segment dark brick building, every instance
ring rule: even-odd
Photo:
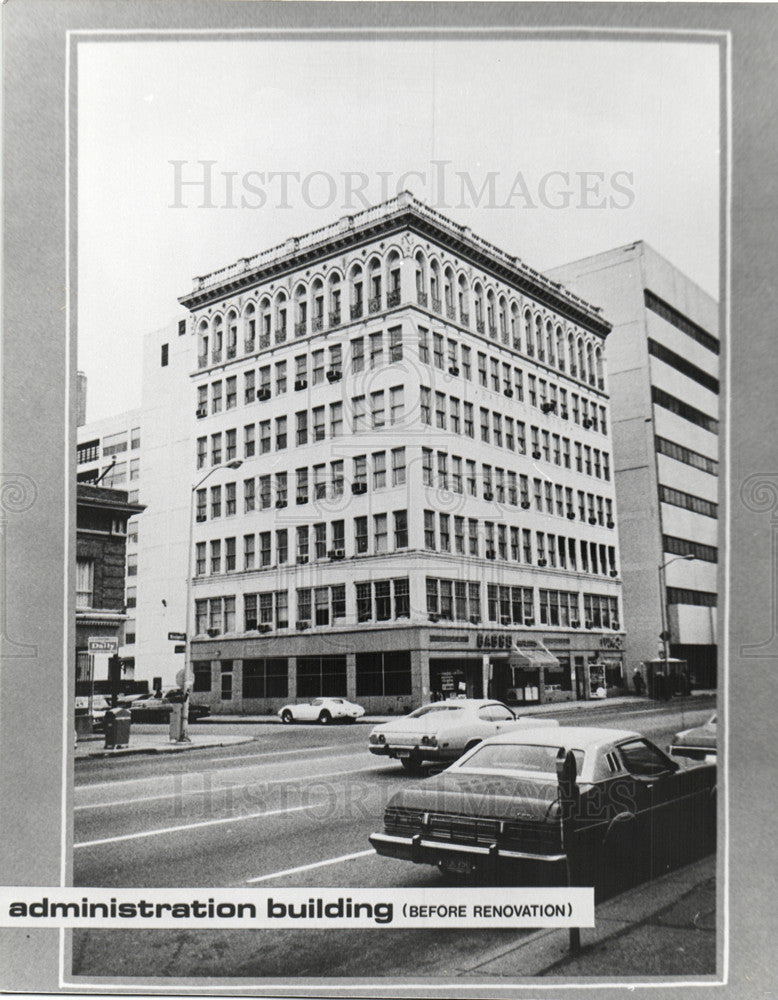
[[[104,689],[108,680],[108,658],[123,641],[124,622],[127,618],[125,602],[125,562],[128,519],[145,509],[141,504],[129,503],[127,491],[81,484],[77,484],[76,592],[76,686],[77,708],[86,709],[84,701],[94,689]]]

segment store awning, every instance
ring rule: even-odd
[[[560,667],[559,660],[542,645],[538,644],[537,648],[512,647],[509,660],[510,666],[526,669],[537,669],[541,668],[552,669]]]

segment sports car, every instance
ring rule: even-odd
[[[352,722],[364,715],[364,708],[343,698],[331,697],[313,698],[310,702],[284,705],[277,713],[284,723],[316,721],[323,725],[327,725],[335,721]]]
[[[607,886],[659,874],[696,852],[711,850],[715,840],[716,767],[712,764],[675,761],[638,732],[589,727],[559,726],[501,734],[477,745],[443,773],[395,794],[386,807],[383,832],[371,834],[370,842],[378,854],[439,868],[458,876],[479,872],[485,877],[505,874],[550,885],[565,879],[567,852],[574,866],[574,884]],[[564,844],[558,766],[571,751],[576,763],[575,796]]]
[[[424,705],[406,716],[374,727],[369,736],[368,749],[374,754],[398,759],[404,768],[412,772],[418,771],[425,761],[452,761],[483,740],[498,733],[538,726],[555,725],[555,721],[547,718],[519,717],[504,703],[494,700],[456,698]]]

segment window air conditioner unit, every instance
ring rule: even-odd
[[[494,560],[496,558],[496,554],[495,550],[487,550],[486,553],[486,558],[490,560]]]
[[[541,405],[541,409],[544,413],[548,413],[556,410],[556,404],[552,402],[546,402]]]
[[[341,560],[345,557],[345,553],[344,549],[334,549],[329,552],[329,558],[335,560]]]
[[[580,627],[580,621],[578,620],[571,620],[570,623],[570,627],[576,629]]]
[[[438,622],[439,620],[439,614],[435,613],[431,613],[427,616],[431,622]]]
[[[196,409],[196,416],[198,419],[207,416],[207,407],[201,406]]]
[[[212,627],[207,629],[207,635],[212,638],[216,637],[219,633],[219,629]]]
[[[568,511],[567,514],[567,519],[570,520],[575,520],[575,513],[572,511]]]
[[[338,381],[342,379],[342,372],[336,369],[331,369],[327,371],[326,376],[329,382],[334,382]]]
[[[367,489],[367,484],[363,482],[356,482],[351,485],[352,493],[359,495],[366,493]]]
[[[480,617],[477,615],[471,615],[469,619],[470,623],[475,625],[480,623]]]
[[[295,380],[294,387],[295,391],[298,391],[306,389],[308,385],[308,382],[306,378],[299,378]]]
[[[514,394],[512,389],[510,388],[505,388],[503,391],[503,395],[508,398],[512,398]]]
[[[618,574],[617,570],[615,569],[611,569],[610,571],[610,575],[612,578],[616,578]]]
[[[261,401],[265,401],[271,398],[271,393],[269,389],[258,389],[257,392],[257,399]]]
[[[299,506],[305,504],[309,501],[307,495],[300,495],[296,497],[296,502]]]
[[[197,523],[201,523],[206,521],[206,515],[202,514],[198,514],[196,517],[196,521]]]
[[[582,426],[587,429],[591,427],[592,425],[592,421],[588,418],[584,418],[582,421]]]
[[[615,523],[611,520],[610,519],[607,523],[607,527],[610,529],[612,529],[615,527]]]
[[[502,626],[507,626],[511,624],[511,620],[509,616],[501,616],[501,617],[500,621]]]
[[[614,631],[618,631],[620,627],[620,623],[617,621],[613,621],[611,625],[611,627]]]
[[[304,556],[302,555],[297,557],[297,563],[300,564],[307,564],[308,562],[308,556]]]
[[[597,518],[591,515],[588,519],[588,523],[591,525],[596,525],[597,523]]]
[[[460,369],[455,365],[451,365],[448,370],[449,374],[453,376],[458,376],[460,373]]]
[[[547,560],[543,558],[539,559],[538,558],[537,565],[540,567],[545,567],[547,564]]]
[[[522,500],[521,505],[522,509],[526,510],[530,509],[531,503],[527,500]]]
[[[310,620],[297,620],[296,623],[296,630],[307,630],[310,626]]]
[[[285,500],[277,500],[275,504],[276,508],[281,509],[281,508],[285,508],[287,505],[287,501]]]
[[[264,634],[270,632],[272,628],[272,626],[268,624],[261,624],[257,626],[257,632]]]
[[[530,627],[535,625],[535,619],[533,618],[525,618],[524,623],[525,626]]]
[[[586,620],[585,623],[585,628],[587,629],[591,629],[594,627],[593,622],[592,620]]]
[[[490,501],[494,499],[494,494],[490,491],[488,491],[483,493],[483,499]]]
[[[542,456],[540,451],[533,451],[532,455],[533,459],[539,460]]]

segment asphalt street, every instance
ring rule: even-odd
[[[434,869],[376,856],[369,845],[368,834],[381,828],[384,805],[396,790],[420,779],[406,774],[397,762],[372,757],[367,750],[368,726],[258,725],[251,728],[254,741],[234,747],[203,749],[176,756],[137,757],[120,760],[83,759],[76,762],[74,794],[74,884],[81,886],[238,886],[439,887],[445,883]],[[517,936],[517,931],[370,931],[288,931],[262,932],[240,931],[77,931],[73,937],[73,973],[93,975],[308,977],[419,975],[456,975],[459,969]],[[564,713],[564,723],[585,723],[635,729],[665,747],[675,730],[700,724],[709,716],[714,700],[696,698],[694,706],[640,702],[592,714],[585,709]],[[207,730],[207,723],[197,723],[198,732]]]

